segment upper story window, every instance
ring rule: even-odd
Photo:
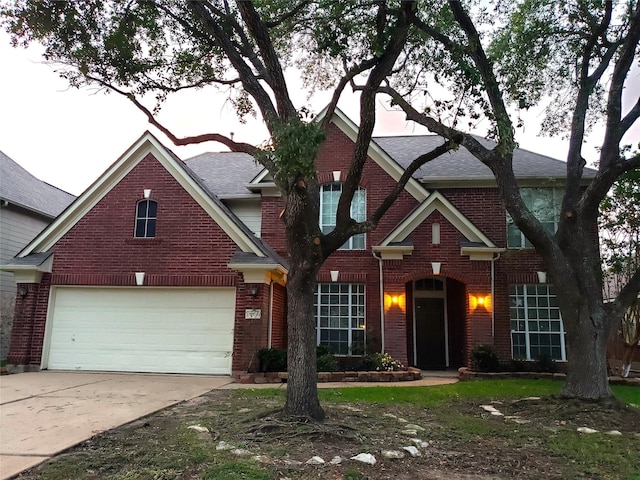
[[[521,188],[521,194],[524,202],[534,215],[551,234],[555,233],[557,229],[561,206],[562,202],[563,190],[556,188]],[[508,212],[507,215],[507,246],[511,248],[531,248],[532,244],[528,241],[524,235],[514,223]]]
[[[339,201],[342,190],[342,183],[331,183],[322,185],[320,195],[320,227],[323,233],[327,234],[334,230],[336,225],[336,215]],[[366,197],[364,189],[359,188],[355,191],[351,206],[351,217],[358,222],[363,222],[366,218]],[[365,234],[359,234],[350,238],[340,249],[345,250],[365,249]]]
[[[135,232],[134,236],[137,238],[151,238],[155,237],[157,216],[157,202],[152,200],[142,200],[137,203],[136,214]]]

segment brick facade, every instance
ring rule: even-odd
[[[237,247],[231,238],[150,153],[70,229],[55,245],[53,273],[44,275],[41,284],[28,284],[28,295],[16,299],[16,316],[9,359],[12,364],[37,366],[41,363],[50,287],[62,285],[135,286],[134,272],[146,272],[145,286],[201,287],[232,286],[236,288],[236,310],[232,370],[236,373],[257,370],[256,351],[267,346],[282,348],[287,344],[286,311],[286,288],[279,284],[259,284],[255,294],[241,275],[227,266]],[[380,291],[380,263],[372,251],[420,203],[405,190],[380,222],[376,230],[366,235],[365,250],[336,251],[325,263],[318,276],[318,282],[332,282],[330,271],[339,271],[338,283],[360,283],[366,286],[366,339],[370,352],[382,347],[405,365],[413,365],[416,357],[414,331],[414,281],[433,277],[432,262],[441,262],[440,279],[444,282],[446,311],[449,367],[469,365],[471,349],[478,343],[493,344],[502,358],[511,357],[511,337],[509,313],[509,284],[538,282],[536,272],[545,269],[534,250],[507,250],[491,261],[478,261],[461,254],[462,234],[436,209],[408,237],[415,249],[401,260],[382,260],[384,292]],[[438,191],[498,247],[506,247],[506,216],[495,188],[451,188]],[[355,144],[333,124],[317,161],[320,183],[333,183],[334,172],[339,171],[344,180]],[[263,196],[261,203],[262,226],[261,238],[286,259],[286,241],[279,217],[285,203],[281,197]],[[367,213],[373,212],[395,185],[394,180],[373,160],[367,159],[361,185],[366,191]],[[154,239],[133,239],[136,203],[143,198],[143,189],[151,189],[151,199],[158,202],[157,231]],[[383,312],[380,304],[383,294],[405,295],[406,308],[392,307]],[[469,295],[488,296],[494,284],[492,308],[470,308]],[[260,309],[263,314],[260,319],[245,319],[246,309]],[[434,243],[431,236],[434,222],[440,225],[440,243]]]

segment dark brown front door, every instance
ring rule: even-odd
[[[445,344],[446,340],[445,331],[445,313],[444,298],[415,298],[415,305],[416,339],[417,366],[422,369],[442,369],[446,368],[446,351]]]

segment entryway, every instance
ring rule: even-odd
[[[413,362],[416,367],[426,370],[440,370],[450,368],[456,368],[465,364],[465,346],[466,304],[465,298],[466,292],[464,284],[453,279],[442,277],[432,277],[417,280],[408,284],[406,289],[411,291],[411,297],[413,301],[412,319],[413,357]]]

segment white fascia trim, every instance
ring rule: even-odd
[[[257,176],[252,179],[249,183],[249,185],[254,186],[255,186],[261,182],[268,176],[270,172],[265,168],[260,172],[259,172]]]
[[[494,259],[496,253],[502,253],[506,251],[506,249],[497,247],[493,248],[487,247],[482,247],[466,246],[461,248],[460,254],[469,256],[471,261],[490,261]]]
[[[177,166],[172,156],[152,134],[146,132],[115,162],[68,208],[24,249],[19,253],[18,257],[23,257],[31,253],[47,251],[83,217],[143,159],[150,153],[155,157],[183,188],[188,191],[197,202],[232,239],[242,251],[255,253],[259,257],[266,256],[255,243],[239,228],[233,222],[219,206],[215,204],[204,190],[188,176],[184,169]]]
[[[381,242],[380,246],[387,246],[392,243],[404,241],[430,214],[437,210],[459,231],[463,234],[468,241],[482,243],[488,247],[494,248],[495,244],[487,237],[440,193],[436,191],[431,194],[428,199],[417,208],[402,222]]]
[[[372,250],[377,253],[380,253],[382,260],[402,260],[405,255],[411,255],[415,247],[408,245],[404,246],[400,245],[394,245],[392,246],[376,246],[372,247]]]
[[[261,196],[277,197],[281,196],[280,190],[274,182],[264,182],[257,184],[246,184],[245,187],[251,191],[260,191]]]

